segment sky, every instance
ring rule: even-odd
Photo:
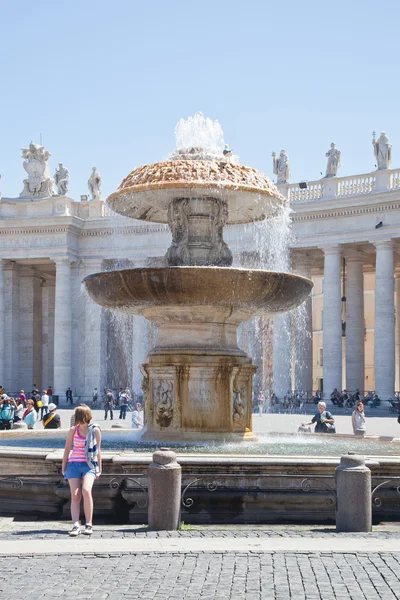
[[[137,166],[165,159],[175,146],[174,129],[178,120],[199,111],[221,123],[226,141],[240,157],[242,163],[260,169],[273,178],[271,152],[286,149],[291,162],[292,182],[318,179],[326,168],[325,154],[333,140],[342,152],[341,176],[368,172],[375,169],[371,131],[386,131],[393,146],[393,168],[400,167],[400,118],[399,37],[400,7],[398,0],[335,0],[328,2],[321,0],[246,0],[187,2],[179,0],[138,1],[134,0],[45,0],[9,2],[0,0],[0,190],[4,196],[18,197],[25,177],[20,149],[40,140],[51,153],[50,164],[52,174],[60,161],[68,167],[71,177],[69,195],[76,199],[87,192],[87,181],[94,165],[101,172],[103,198],[115,190],[123,178]]]

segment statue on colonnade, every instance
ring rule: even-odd
[[[392,158],[391,152],[392,146],[387,136],[386,132],[381,132],[380,136],[377,141],[375,138],[376,135],[374,130],[373,134],[373,138],[372,142],[374,150],[374,154],[377,161],[378,170],[388,169],[390,166]]]
[[[330,150],[324,155],[328,158],[325,178],[334,177],[337,177],[338,168],[341,167],[340,158],[341,154],[340,150],[336,147],[335,143],[331,143]]]
[[[284,184],[289,182],[290,176],[290,162],[287,154],[285,150],[281,150],[280,154],[278,158],[276,158],[276,153],[272,151],[273,165],[273,172],[277,177],[277,184]]]
[[[68,191],[68,186],[70,177],[69,170],[62,164],[64,163],[59,163],[59,167],[56,171],[54,176],[54,180],[58,190],[58,195],[66,195]]]
[[[23,166],[29,177],[23,181],[24,188],[19,197],[28,197],[26,198],[37,197],[42,198],[54,195],[54,182],[50,175],[50,169],[48,163],[50,153],[44,147],[31,142],[28,149],[22,149],[22,156],[24,159]]]
[[[91,200],[101,200],[101,177],[96,167],[93,167],[91,175],[88,181],[88,188],[91,195]]]

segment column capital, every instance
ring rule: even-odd
[[[364,253],[360,250],[357,248],[347,248],[344,252],[344,257],[346,260],[346,262],[364,262]]]
[[[373,242],[373,243],[377,250],[380,249],[393,249],[393,240],[391,239],[389,240],[381,240]]]
[[[327,255],[341,255],[343,251],[342,247],[338,245],[331,245],[333,246],[328,246],[320,248],[324,253],[325,257]]]
[[[58,256],[56,257],[51,257],[50,261],[51,260],[57,265],[55,266],[62,265],[66,265],[70,266],[74,259],[68,256]]]

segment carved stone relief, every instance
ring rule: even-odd
[[[153,381],[153,396],[155,419],[156,423],[161,427],[165,428],[170,426],[173,416],[173,381],[158,380],[160,381]]]
[[[246,408],[247,404],[246,397],[246,392],[244,387],[240,387],[233,390],[233,422],[235,426],[239,426],[244,428],[246,425]]]

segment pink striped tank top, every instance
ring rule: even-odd
[[[68,462],[86,462],[85,449],[86,438],[79,435],[79,425],[75,429],[73,437],[73,446],[72,451],[68,460]]]

